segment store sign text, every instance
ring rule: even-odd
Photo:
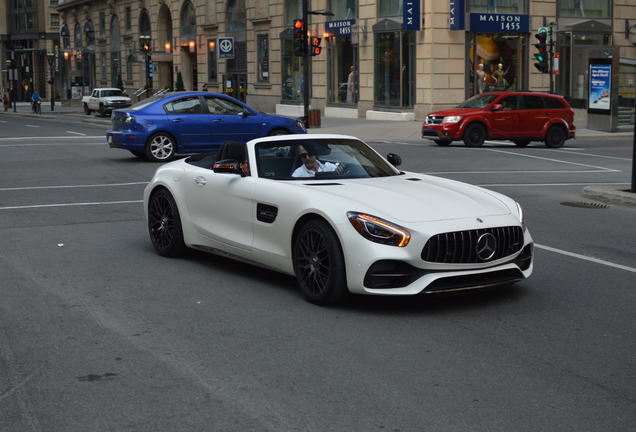
[[[465,4],[464,0],[449,0],[449,24],[450,30],[465,30]]]
[[[475,32],[529,32],[529,20],[528,15],[504,14],[476,13],[472,13],[470,16],[470,31]]]
[[[403,22],[402,29],[406,31],[417,31],[421,29],[420,24],[420,0],[403,0]]]
[[[352,34],[352,27],[355,23],[354,18],[349,20],[344,20],[330,21],[326,22],[326,31],[330,34],[334,36],[348,36]]]

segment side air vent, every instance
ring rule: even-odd
[[[277,216],[277,207],[261,203],[257,203],[257,220],[266,223],[273,223]]]
[[[337,183],[306,183],[303,185],[308,186],[332,186],[341,185],[343,184]]]
[[[417,178],[408,178],[404,180],[413,181],[421,181],[421,179]]]

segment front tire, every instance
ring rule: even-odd
[[[166,162],[173,158],[176,152],[176,142],[171,136],[165,133],[157,133],[149,139],[146,145],[146,156],[150,161],[157,162]]]
[[[471,123],[466,129],[463,136],[463,140],[466,146],[471,147],[478,147],[483,146],[484,142],[486,138],[486,130],[484,126],[478,123]]]
[[[276,136],[287,135],[290,133],[286,130],[282,129],[274,129],[267,135],[270,136]]]
[[[554,125],[549,128],[545,138],[545,145],[550,148],[558,148],[562,147],[565,141],[566,137],[566,133],[563,127],[556,125]]]
[[[89,108],[87,104],[85,102],[84,107],[84,112],[86,115],[90,115],[92,112]]]
[[[183,233],[178,208],[170,192],[165,189],[162,189],[152,194],[148,206],[148,227],[151,241],[155,249],[160,255],[168,257],[174,257],[182,255],[186,249],[183,237]]]
[[[327,305],[339,302],[345,299],[348,294],[345,272],[345,266],[343,253],[337,235],[327,223],[319,219],[313,219],[303,224],[294,240],[293,255],[293,261],[294,269],[298,283],[307,300],[317,305]]]

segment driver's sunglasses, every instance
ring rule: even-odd
[[[308,157],[312,156],[312,154],[307,152],[302,152],[304,153],[299,153],[299,157],[302,159],[308,158]]]

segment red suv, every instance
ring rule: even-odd
[[[446,146],[455,140],[463,140],[465,145],[472,147],[482,146],[486,139],[511,140],[518,146],[526,146],[532,141],[543,141],[547,147],[555,148],[562,147],[566,139],[575,137],[574,113],[567,101],[561,96],[551,94],[531,92],[490,92],[473,96],[455,108],[428,114],[422,126],[422,138],[432,138],[439,146]]]

